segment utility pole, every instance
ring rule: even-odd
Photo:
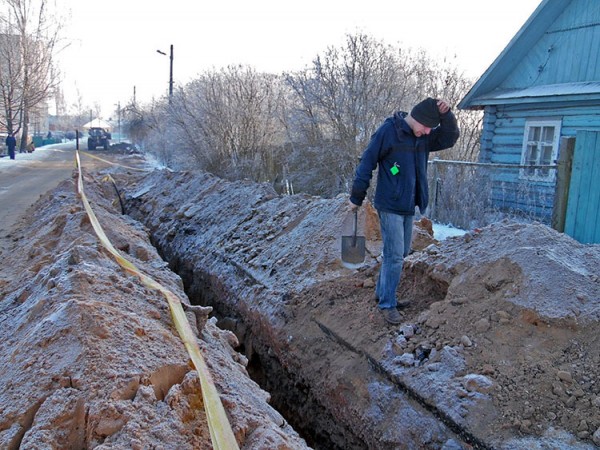
[[[121,113],[120,100],[118,103],[118,125],[119,139],[119,143],[122,142],[121,133]]]
[[[173,46],[171,43],[170,48],[170,67],[169,88],[169,101],[171,101],[173,92],[173,63],[174,55],[173,50]]]
[[[170,56],[169,54],[170,62],[169,83],[169,103],[170,105],[172,101],[173,87],[173,67],[174,51],[172,43],[170,46]],[[166,53],[160,50],[156,50],[158,54],[165,55],[166,57]]]

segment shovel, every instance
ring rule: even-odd
[[[352,264],[360,264],[364,262],[365,254],[365,236],[357,236],[358,209],[354,209],[353,235],[349,236],[342,236],[342,256],[341,258],[343,263]]]

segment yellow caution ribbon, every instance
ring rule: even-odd
[[[215,450],[235,450],[239,449],[214,382],[199,348],[194,334],[188,321],[180,301],[176,295],[156,281],[138,270],[136,266],[122,256],[114,247],[106,235],[89,203],[83,188],[83,181],[79,151],[76,151],[76,163],[78,171],[78,179],[77,190],[83,202],[85,210],[96,233],[102,244],[112,255],[120,266],[128,273],[137,276],[146,287],[160,291],[167,300],[175,326],[194,365],[199,376],[204,405],[212,443]]]
[[[91,158],[96,159],[105,163],[116,166],[125,168],[130,170],[145,171],[149,171],[150,169],[137,168],[117,163],[101,158],[84,151],[79,151],[83,154]]]

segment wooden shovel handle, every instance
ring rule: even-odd
[[[357,243],[357,229],[358,213],[358,209],[355,209],[354,212],[353,232],[353,247],[356,247]]]

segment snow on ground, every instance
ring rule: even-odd
[[[446,225],[433,222],[433,226],[434,236],[436,240],[442,241],[449,237],[461,236],[467,233],[467,231],[457,228],[456,228],[451,225]]]
[[[53,152],[66,151],[57,147],[65,144],[53,144],[47,146],[36,148],[35,152],[29,153],[19,153],[17,149],[14,160],[11,160],[7,155],[1,158],[0,159],[0,167],[5,168],[16,165],[21,165],[30,163],[32,161],[39,161],[44,160]]]
[[[0,253],[3,264],[0,274],[0,361],[12,361],[0,373],[0,449],[13,448],[174,448],[186,450],[212,448],[198,378],[188,364],[189,358],[174,328],[164,297],[155,290],[148,289],[119,268],[100,246],[70,178],[42,197],[13,233],[8,251]],[[233,349],[237,342],[234,334],[217,328],[213,319],[201,328],[192,316],[190,324],[197,331],[207,365],[223,399],[233,431],[242,450],[269,448],[307,448],[305,443],[268,402],[270,396],[248,377],[245,366],[247,360]],[[123,215],[115,214],[112,191],[94,175],[84,173],[86,193],[100,222],[111,224],[106,230],[117,246],[141,270],[170,290],[175,298],[187,302],[180,278],[169,270],[151,245],[146,234]]]
[[[157,171],[129,186],[128,214],[145,224],[162,254],[188,277],[186,285],[196,287],[195,297],[207,299],[226,316],[237,310],[244,321],[235,329],[234,318],[227,322],[242,336],[250,336],[253,350],[259,352],[263,362],[272,356],[306,386],[332,411],[332,416],[346,421],[348,428],[364,432],[360,437],[377,449],[389,437],[405,444],[409,438],[417,439],[425,421],[422,414],[404,414],[400,420],[388,414],[361,417],[356,411],[399,411],[401,400],[395,405],[382,389],[380,405],[372,394],[371,363],[375,362],[392,382],[412,393],[424,405],[432,405],[453,423],[487,444],[487,448],[509,449],[528,448],[531,437],[543,448],[590,449],[600,445],[598,323],[600,312],[599,246],[584,245],[544,225],[505,221],[467,233],[447,225],[439,227],[437,236],[463,234],[415,252],[406,259],[398,298],[409,301],[399,327],[387,327],[374,302],[373,289],[377,280],[378,242],[371,241],[372,229],[378,226],[363,207],[367,255],[364,269],[342,273],[337,236],[348,213],[343,195],[330,200],[304,196],[277,196],[262,184],[227,182],[204,174],[184,173],[161,174]],[[449,435],[443,428],[435,428],[441,447],[416,441],[411,448],[441,448]],[[556,444],[552,429],[566,434]],[[389,431],[384,437],[376,435],[379,429]],[[366,363],[359,355],[368,355]]]

